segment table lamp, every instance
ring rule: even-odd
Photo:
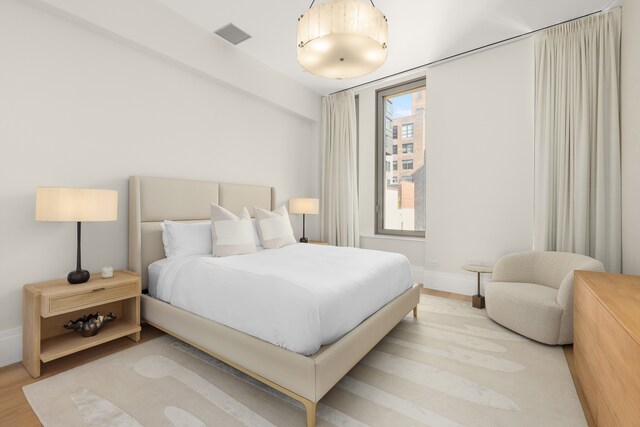
[[[289,199],[289,212],[293,214],[303,214],[303,234],[299,241],[302,243],[308,243],[308,240],[305,236],[305,214],[319,214],[319,200],[312,198],[297,198],[295,199]]]
[[[35,220],[43,221],[77,222],[77,263],[76,270],[69,273],[67,279],[70,284],[79,284],[87,282],[90,276],[89,271],[81,269],[81,221],[117,221],[117,190],[50,187],[38,187],[36,191],[36,197]]]

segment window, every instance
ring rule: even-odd
[[[403,154],[407,154],[408,153],[413,154],[414,150],[414,144],[412,143],[405,143],[407,144],[402,144],[402,152]]]
[[[402,125],[402,138],[409,138],[414,137],[414,124],[412,123],[407,123]]]
[[[425,159],[424,123],[425,117],[425,78],[390,87],[377,91],[377,115],[376,182],[376,234],[424,237],[425,229],[426,196],[424,163]],[[398,137],[403,138],[414,138],[398,147]],[[391,171],[389,171],[387,162],[391,162]]]

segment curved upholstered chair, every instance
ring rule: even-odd
[[[487,285],[485,292],[487,314],[493,320],[518,333],[540,342],[553,345],[573,343],[573,270],[604,271],[603,264],[598,260],[579,254],[559,252],[528,252],[508,255],[501,257],[493,268],[492,282]]]

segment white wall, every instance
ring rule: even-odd
[[[402,82],[424,77],[424,72],[404,76],[401,80],[390,80],[355,91],[359,98],[359,157],[358,161],[359,177],[360,244],[361,248],[403,253],[408,258],[413,267],[415,280],[422,282],[422,273],[424,265],[424,238],[381,236],[375,234],[375,211],[376,183],[375,179],[376,165],[376,91]]]
[[[234,46],[184,18],[155,0],[120,0],[98,1],[74,0],[22,0],[28,3],[90,29],[118,40],[127,45],[175,64],[192,72],[227,86],[294,114],[317,121],[320,114],[320,104],[315,93],[291,80]]]
[[[640,275],[640,192],[637,187],[640,182],[640,78],[640,13],[640,0],[625,0],[622,9],[621,85],[622,92],[621,101],[621,128],[622,145],[621,149],[622,187],[622,225],[623,245],[622,252],[623,258],[622,269],[624,274]]]
[[[36,185],[111,188],[119,191],[119,221],[112,223],[86,223],[83,227],[83,267],[96,272],[102,265],[127,268],[127,179],[131,175],[167,176],[276,186],[279,204],[292,197],[319,197],[317,122],[291,112],[287,99],[279,106],[234,87],[232,83],[218,84],[206,76],[128,44],[21,2],[7,0],[0,2],[0,134],[0,202],[0,255],[3,277],[0,287],[0,365],[13,361],[21,354],[20,328],[22,324],[22,287],[25,283],[63,277],[75,267],[75,224],[34,222],[34,198]],[[268,73],[251,61],[251,72],[262,85],[287,89],[279,77],[272,82]],[[319,111],[320,97],[308,97],[305,112]],[[317,238],[317,217],[308,220],[308,237]],[[292,81],[289,90],[304,95],[306,91]],[[294,216],[293,230],[300,231],[301,221]],[[114,20],[121,12],[115,10],[110,15]],[[248,70],[238,68],[238,74],[247,74]]]
[[[534,72],[533,39],[527,38],[431,67],[427,71],[426,140],[427,211],[426,215],[425,286],[467,294],[475,293],[475,275],[460,270],[462,264],[479,263],[493,265],[500,256],[513,252],[532,250],[533,222],[533,165]]]

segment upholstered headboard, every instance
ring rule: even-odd
[[[165,257],[160,224],[165,220],[186,221],[210,220],[210,203],[216,203],[235,213],[246,205],[253,217],[253,206],[271,210],[275,209],[275,191],[274,187],[246,185],[168,178],[131,176],[129,182],[129,269],[141,274],[143,290],[147,288],[148,265]]]

